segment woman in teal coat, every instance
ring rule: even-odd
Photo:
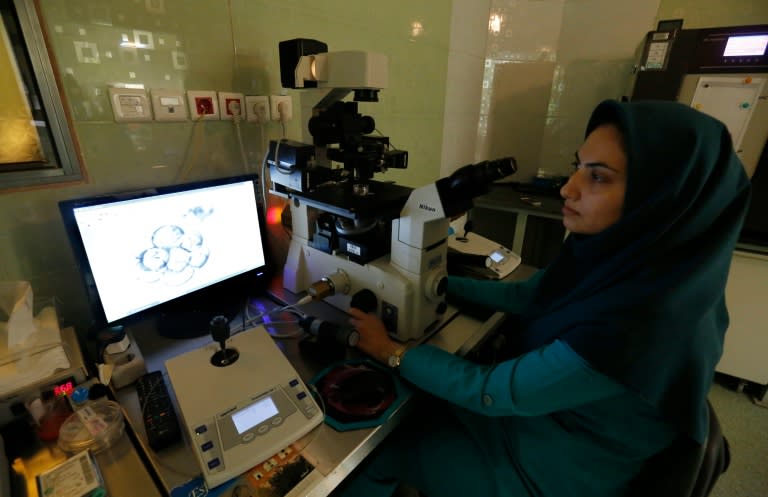
[[[398,355],[401,378],[434,396],[430,409],[418,411],[374,453],[357,473],[338,490],[341,495],[374,497],[391,495],[398,482],[404,482],[431,497],[464,496],[619,497],[645,461],[682,436],[703,444],[707,423],[706,399],[721,352],[728,318],[723,295],[730,261],[748,203],[749,181],[733,151],[728,131],[721,122],[676,102],[603,102],[595,109],[588,123],[585,140],[577,152],[573,175],[562,188],[564,225],[570,233],[555,261],[528,281],[516,283],[449,278],[449,293],[520,317],[511,336],[515,354],[493,366],[476,364],[425,344],[403,351],[402,344],[392,341],[377,317],[350,308],[351,321],[361,334],[358,348],[383,363]]]

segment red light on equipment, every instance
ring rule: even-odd
[[[284,207],[278,206],[271,207],[267,209],[267,223],[271,225],[281,224],[281,214]]]
[[[54,386],[54,396],[56,397],[63,396],[67,396],[71,394],[74,390],[74,386],[72,381],[67,382],[60,385]]]

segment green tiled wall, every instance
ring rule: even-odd
[[[110,85],[139,84],[147,88],[230,91],[264,95],[280,93],[278,41],[300,37],[325,41],[331,50],[367,50],[385,53],[390,59],[390,87],[381,92],[381,103],[361,105],[361,111],[374,117],[379,130],[390,137],[395,145],[410,152],[410,169],[386,173],[386,178],[411,186],[419,186],[437,178],[439,171],[451,11],[451,2],[396,0],[386,2],[283,0],[40,0],[41,21],[47,29],[55,60],[74,121],[75,132],[90,179],[87,183],[59,188],[0,194],[0,280],[30,279],[37,296],[58,296],[74,321],[79,320],[85,297],[56,206],[60,199],[240,173],[244,168],[233,123],[221,121],[168,123],[114,123],[107,90]],[[240,124],[250,169],[260,169],[266,141],[282,136],[280,123],[270,123],[263,127],[249,122]],[[309,116],[300,114],[301,102],[315,98],[289,89],[294,108],[294,120],[287,124],[287,138],[302,139],[302,126]]]

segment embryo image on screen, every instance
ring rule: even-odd
[[[206,209],[202,207],[195,207],[185,214],[178,224],[168,224],[157,227],[148,238],[152,245],[141,251],[137,258],[138,277],[147,282],[160,282],[164,284],[175,286],[182,285],[191,279],[197,269],[202,268],[208,260],[210,252],[205,242],[204,235],[195,227],[183,227],[189,223],[184,220],[191,217],[197,220],[196,224],[202,224],[205,218],[212,213],[214,209]]]
[[[75,215],[105,315],[110,322],[265,265],[265,257],[261,239],[255,195],[251,181],[237,183],[100,205],[78,208]]]

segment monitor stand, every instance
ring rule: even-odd
[[[231,291],[235,289],[219,289],[214,292],[204,292],[185,297],[165,304],[159,308],[156,317],[156,329],[159,335],[167,338],[178,339],[186,339],[200,337],[211,333],[209,324],[214,317],[221,315],[231,321],[239,314],[243,312],[246,299],[245,291]]]

